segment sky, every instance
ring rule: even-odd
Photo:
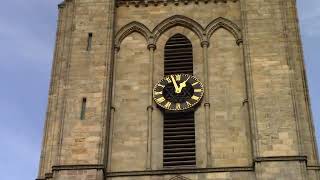
[[[0,179],[7,180],[35,179],[37,175],[47,102],[52,60],[56,29],[57,13],[57,4],[62,0],[12,0],[6,1],[2,0],[0,8],[0,81],[2,83],[0,87],[0,138]],[[320,61],[317,57],[320,50],[319,44],[320,40],[320,0],[297,0],[298,5],[302,39],[303,40],[305,60],[314,121],[317,133],[317,138],[320,143],[320,85],[319,81],[320,73]]]

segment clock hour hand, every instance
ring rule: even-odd
[[[182,93],[181,92],[184,87],[186,87],[186,83],[189,79],[191,77],[188,77],[185,81],[179,84],[178,93]]]
[[[173,82],[175,88],[175,92],[178,93],[180,93],[182,91],[179,92],[179,88],[174,77],[172,76],[174,75],[170,75],[171,78]]]

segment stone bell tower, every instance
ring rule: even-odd
[[[45,126],[38,180],[215,180],[230,179],[247,180],[315,180],[320,179],[320,169],[308,94],[295,0],[103,0],[66,0],[59,5],[59,15],[56,42],[52,72],[47,116]],[[187,104],[182,111],[182,103]]]

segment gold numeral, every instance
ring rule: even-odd
[[[194,96],[194,94],[191,98],[195,100],[199,100],[199,97],[198,96]]]
[[[157,85],[163,88],[165,87],[165,85],[159,84]]]
[[[169,78],[171,77],[166,77],[165,80],[169,83],[171,83],[173,81]]]
[[[164,107],[169,109],[171,105],[171,102],[168,102],[164,105],[166,106]]]
[[[196,82],[191,85],[194,86],[198,84],[200,82]]]
[[[154,92],[154,95],[162,95],[162,91],[158,92]]]
[[[165,101],[165,99],[166,98],[162,97],[155,100],[159,103],[161,103]]]
[[[176,108],[177,110],[181,110],[181,104],[180,103],[176,103]]]
[[[189,107],[193,105],[189,102],[187,100],[186,103],[188,107],[189,105]]]
[[[194,92],[202,92],[202,89],[194,89]]]
[[[181,81],[181,74],[177,74],[179,75],[176,75],[176,81]]]

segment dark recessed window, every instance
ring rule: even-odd
[[[87,46],[87,51],[90,51],[92,47],[92,45],[93,33],[88,33]]]
[[[173,112],[165,111],[164,113],[163,152],[163,168],[192,167],[196,167],[196,158],[195,135],[195,130],[194,111],[182,112]],[[189,74],[193,75],[193,58],[192,45],[189,39],[187,39],[184,35],[180,34],[176,34],[169,39],[166,43],[164,53],[165,57],[164,62],[164,75],[176,74],[181,73]]]
[[[87,98],[83,98],[82,100],[81,111],[80,115],[80,119],[83,120],[85,119],[86,109]]]
[[[177,35],[172,36],[167,42],[165,46],[164,73],[165,75],[174,74],[178,73],[193,74],[193,56],[192,45],[190,41],[184,36],[180,34],[175,34]]]

